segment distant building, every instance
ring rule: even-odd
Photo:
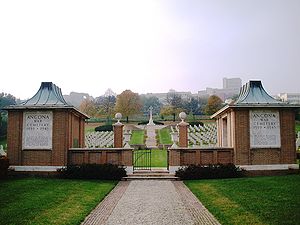
[[[181,96],[182,100],[186,101],[190,101],[192,97],[195,97],[195,94],[193,94],[190,92],[178,92],[173,89],[170,89],[169,92],[165,93],[148,93],[143,96],[148,97],[156,97],[158,98],[160,103],[165,104],[163,105],[167,104],[167,98],[168,94],[173,93],[174,93]]]
[[[300,104],[300,93],[280,93],[278,96],[280,100],[284,102],[288,102],[294,104]]]
[[[223,78],[223,89],[239,90],[237,91],[239,91],[242,86],[242,80],[239,78]]]
[[[93,97],[86,93],[83,93],[71,92],[70,95],[63,95],[63,96],[67,103],[68,103],[78,108],[79,108],[79,107],[83,100],[88,99],[92,100],[93,98]]]
[[[235,95],[238,95],[241,87],[242,86],[242,82],[240,78],[223,78],[223,87],[222,89],[214,88],[209,88],[209,87],[204,90],[198,91],[198,97],[201,98],[207,98],[210,96],[215,95],[219,97],[224,101],[227,99],[231,98]]]

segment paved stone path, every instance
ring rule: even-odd
[[[82,224],[87,225],[95,224],[118,225],[141,225],[165,225],[170,224],[175,225],[188,224],[219,224],[218,222],[181,181],[144,180],[137,180],[135,181],[121,181],[115,188],[91,213]]]
[[[146,133],[147,137],[145,143],[148,148],[149,148],[153,147],[152,148],[157,146],[156,138],[156,134],[155,129],[156,126],[153,126],[149,125],[151,126],[146,126],[145,129],[146,129]]]

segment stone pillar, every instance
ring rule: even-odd
[[[122,117],[121,113],[116,113],[115,117],[118,121],[117,123],[113,124],[114,136],[114,148],[122,148],[123,146],[123,126],[124,126],[120,121],[120,120]]]
[[[178,124],[179,130],[179,147],[188,147],[188,126],[190,125],[183,120],[186,118],[186,114],[183,112],[182,111],[179,115],[179,116],[182,121]]]

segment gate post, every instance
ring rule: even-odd
[[[114,148],[123,148],[123,126],[124,126],[120,121],[121,117],[122,119],[122,114],[120,113],[116,113],[115,117],[118,121],[114,124],[113,123],[114,137]]]
[[[183,120],[186,118],[186,113],[182,112],[179,115],[179,116],[182,121],[178,124],[179,130],[179,147],[188,147],[188,126],[190,125]]]

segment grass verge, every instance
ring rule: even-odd
[[[151,167],[167,167],[167,150],[152,149],[151,152]],[[147,166],[150,161],[150,159],[146,157],[147,153],[151,150],[137,150],[133,152],[135,153],[134,159],[136,159],[136,161],[134,163],[140,167]]]
[[[172,144],[171,136],[170,134],[170,130],[167,128],[162,129],[158,130],[159,143],[162,144]]]
[[[118,183],[113,181],[101,181],[71,180],[57,179],[35,178],[26,178],[22,179],[13,179],[0,182],[0,224],[80,224],[89,213],[113,188]]]
[[[300,220],[300,194],[298,188],[300,184],[300,175],[290,175],[288,176],[264,177],[216,180],[203,180],[185,181],[185,183],[191,190],[217,219],[224,225],[243,224],[297,224]]]
[[[132,133],[131,139],[129,143],[131,145],[140,145],[144,144],[144,130],[133,130]]]

